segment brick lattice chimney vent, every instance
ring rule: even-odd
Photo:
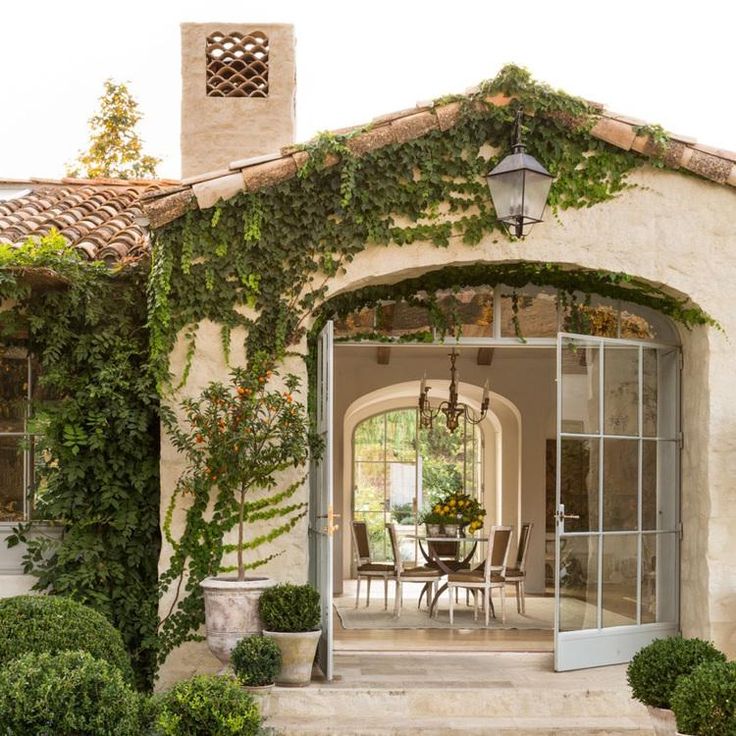
[[[292,24],[204,24],[186,23],[181,25],[182,51],[182,113],[181,138],[182,177],[187,178],[211,171],[227,169],[230,162],[271,153],[294,142],[295,118],[295,42]]]

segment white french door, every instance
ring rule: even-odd
[[[557,671],[627,662],[639,648],[654,639],[678,633],[679,625],[679,466],[680,442],[679,391],[680,357],[679,348],[621,340],[562,334],[557,339],[557,419],[555,573],[555,667]]]
[[[333,384],[333,322],[329,320],[318,336],[316,390],[316,430],[323,443],[323,451],[320,458],[312,461],[310,471],[309,528],[309,580],[320,593],[322,634],[317,651],[318,664],[327,680],[333,679],[333,535],[336,528],[333,507]]]

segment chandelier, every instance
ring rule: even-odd
[[[451,377],[449,389],[449,400],[443,401],[435,408],[431,406],[428,395],[431,387],[426,385],[426,372],[421,382],[419,397],[420,427],[425,428],[432,428],[434,419],[441,413],[445,415],[447,429],[453,433],[458,427],[460,418],[464,417],[465,421],[475,425],[479,423],[486,417],[489,406],[489,387],[487,379],[484,385],[480,414],[476,414],[468,405],[458,402],[458,372],[456,366],[457,352],[453,349],[449,355],[450,359],[450,373]]]

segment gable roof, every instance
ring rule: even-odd
[[[140,200],[143,195],[177,183],[170,180],[77,179],[67,178],[59,180],[39,179],[17,180],[0,180],[0,243],[20,244],[30,237],[44,235],[55,229],[90,260],[100,260],[111,264],[127,259],[136,259],[147,253],[149,248],[147,232],[141,223],[143,215]],[[2,200],[2,189],[21,191],[21,195]]]
[[[242,191],[254,191],[274,185],[294,177],[310,156],[300,146],[288,146],[273,154],[232,162],[227,169],[205,173],[182,181],[180,186],[146,194],[141,201],[151,227],[156,228],[171,222],[190,210],[211,208],[219,199],[227,199]],[[594,113],[595,123],[590,132],[592,136],[623,150],[661,159],[668,168],[682,168],[720,184],[736,187],[736,153],[697,144],[694,139],[670,134],[663,152],[650,137],[639,133],[645,122],[607,110],[598,103],[587,101]],[[368,125],[333,131],[333,134],[354,134],[344,142],[354,155],[359,156],[391,144],[407,142],[435,130],[447,131],[460,120],[461,103],[456,99],[450,102],[420,102],[413,108],[377,117]],[[499,106],[507,106],[513,99],[502,94],[485,97],[487,102]],[[328,155],[323,163],[327,168],[340,162],[338,155]],[[477,96],[479,87],[465,91],[465,97]]]

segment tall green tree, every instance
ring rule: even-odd
[[[88,150],[80,152],[76,161],[66,167],[67,176],[94,178],[144,178],[156,176],[156,168],[161,159],[143,153],[141,139],[135,128],[142,117],[137,104],[125,83],[116,84],[112,79],[106,79],[104,87],[104,93],[99,99],[99,110],[89,119],[90,135],[90,144]]]

